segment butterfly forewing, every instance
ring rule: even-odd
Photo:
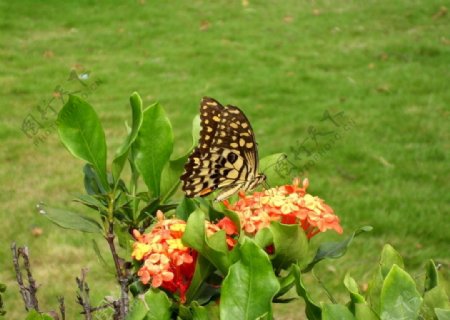
[[[223,106],[213,98],[204,97],[200,105],[201,121],[201,131],[199,144],[190,157],[185,167],[185,172],[181,177],[183,184],[183,189],[188,197],[205,196],[218,188],[222,189],[216,200],[223,200],[242,189],[247,190],[254,182],[264,176],[258,175],[258,157],[255,139],[250,123],[241,110],[233,106]]]

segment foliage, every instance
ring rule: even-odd
[[[73,155],[88,162],[84,169],[86,194],[77,196],[77,201],[99,213],[96,219],[58,209],[40,209],[45,216],[60,226],[87,232],[101,232],[109,244],[116,268],[116,276],[121,287],[120,310],[116,312],[120,319],[169,319],[175,316],[181,319],[203,319],[218,304],[221,319],[273,319],[271,302],[289,302],[282,297],[293,287],[306,304],[305,314],[310,319],[411,319],[419,316],[440,319],[448,310],[448,299],[443,288],[438,282],[434,263],[430,261],[427,268],[426,292],[420,295],[412,278],[404,271],[400,255],[389,245],[383,251],[380,266],[371,284],[366,298],[360,293],[355,281],[348,275],[344,282],[351,299],[346,305],[314,302],[302,282],[302,274],[310,271],[322,260],[339,258],[344,254],[354,237],[372,229],[364,226],[341,242],[323,243],[308,261],[309,238],[329,228],[342,232],[332,210],[320,199],[306,193],[307,181],[299,188],[298,182],[248,196],[242,195],[234,205],[225,202],[225,206],[202,200],[183,199],[180,203],[173,200],[185,160],[191,149],[182,157],[172,161],[173,139],[171,125],[162,107],[157,102],[144,110],[139,96],[135,92],[130,99],[133,122],[126,138],[114,157],[112,174],[106,170],[106,155],[104,132],[95,111],[87,102],[75,96],[71,97],[60,113],[58,127],[62,142]],[[121,247],[132,252],[134,271],[130,277],[126,264],[119,262],[114,240],[117,235]],[[121,176],[127,163],[131,173],[127,185]],[[267,167],[278,158],[274,155],[260,161]],[[262,207],[273,219],[267,222],[259,215]],[[269,172],[268,180],[280,179],[277,170]],[[129,288],[134,297],[129,310],[128,297]],[[198,126],[194,125],[193,140],[197,138]],[[250,210],[255,215],[250,219],[244,217]],[[144,181],[145,189],[139,188],[139,179]],[[284,212],[278,218],[272,210]],[[259,218],[261,223],[253,225]],[[184,219],[174,219],[175,215]],[[127,260],[131,257],[120,257]]]

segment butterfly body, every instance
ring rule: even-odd
[[[183,185],[183,190],[187,197],[205,196],[216,190],[221,189],[215,201],[222,201],[241,190],[247,191],[253,189],[265,180],[265,175],[258,173],[258,153],[253,131],[247,118],[239,108],[230,105],[224,106],[212,98],[204,97],[201,102],[200,111],[201,127],[200,140],[198,145],[190,156],[185,166],[185,171],[181,178]]]

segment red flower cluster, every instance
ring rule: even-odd
[[[292,185],[287,185],[247,195],[240,193],[240,199],[235,203],[224,202],[228,209],[238,213],[242,230],[249,236],[253,236],[260,230],[269,226],[272,221],[279,221],[285,224],[297,224],[304,229],[308,238],[313,237],[317,233],[332,229],[342,234],[342,228],[339,223],[339,219],[333,212],[332,208],[325,204],[323,200],[306,193],[308,185],[308,179],[303,180],[302,187],[299,187],[299,180],[295,179]],[[169,219],[165,220],[162,212],[158,211],[157,215],[158,221],[148,234],[141,234],[135,229],[133,233],[136,241],[133,245],[132,257],[136,260],[144,262],[137,274],[145,285],[151,281],[152,287],[161,287],[172,293],[178,293],[182,303],[186,301],[186,293],[193,277],[197,255],[196,251],[184,245],[181,240],[186,227],[186,222],[179,219]],[[236,237],[239,233],[237,228],[230,218],[225,217],[216,224],[205,221],[206,233],[208,237],[220,230],[225,230],[227,237],[227,243],[230,250],[236,243]]]
[[[161,287],[173,293],[178,292],[183,303],[185,299],[185,294],[191,282],[194,271],[197,254],[194,250],[183,245],[181,238],[184,233],[186,222],[178,219],[172,219],[164,220],[164,216],[162,212],[158,211],[157,216],[159,221],[155,224],[150,233],[142,235],[135,229],[133,233],[137,241],[133,245],[132,257],[139,261],[144,260],[144,265],[139,269],[138,274],[143,284],[151,282],[152,287]]]
[[[254,235],[261,229],[269,226],[272,221],[279,221],[285,224],[299,224],[305,231],[309,239],[319,232],[323,232],[329,229],[334,229],[337,233],[342,233],[342,228],[339,223],[339,218],[333,212],[332,208],[325,204],[323,200],[305,192],[309,184],[307,179],[303,180],[302,187],[299,187],[299,179],[294,179],[293,184],[269,189],[261,192],[255,192],[251,195],[239,194],[240,199],[236,203],[231,204],[227,201],[224,202],[228,209],[236,212],[239,216],[241,224],[241,228],[249,235]]]
[[[132,257],[136,260],[140,261],[144,260],[144,263],[137,273],[143,284],[147,284],[151,281],[152,287],[160,287],[165,289],[170,292],[179,294],[181,302],[185,303],[186,297],[185,295],[193,277],[197,255],[196,251],[188,247],[184,246],[181,239],[185,231],[186,221],[178,219],[164,219],[164,214],[158,210],[157,215],[158,221],[153,227],[149,233],[142,235],[138,230],[132,231],[136,241],[133,245]],[[207,221],[205,223],[206,233],[208,237],[221,229],[217,226]]]

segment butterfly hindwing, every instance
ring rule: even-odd
[[[231,106],[224,107],[214,99],[206,97],[202,101],[200,107],[201,130],[199,144],[190,156],[181,179],[183,183],[183,189],[188,197],[204,196],[218,189],[222,189],[216,200],[226,198],[242,189],[247,189],[253,183],[260,183],[254,179],[261,179],[262,175],[258,175],[258,156],[253,131],[247,118],[237,107]]]

